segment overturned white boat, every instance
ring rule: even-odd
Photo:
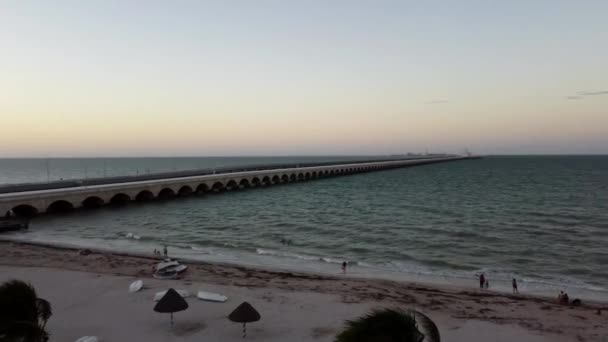
[[[177,260],[165,259],[156,266],[156,271],[153,276],[157,279],[175,279],[179,278],[181,274],[187,270],[188,266],[180,264]]]

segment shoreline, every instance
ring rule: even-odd
[[[194,249],[189,249],[181,247],[170,246],[170,256],[194,264],[208,264],[229,267],[241,267],[264,271],[275,272],[300,273],[328,277],[332,277],[367,280],[392,281],[400,283],[415,283],[433,287],[450,288],[465,290],[477,290],[478,278],[461,275],[447,275],[427,273],[407,272],[399,272],[392,270],[386,270],[355,264],[350,266],[347,274],[342,274],[339,263],[323,261],[315,261],[311,259],[299,260],[277,257],[273,254],[245,253],[228,258],[213,254],[200,254]],[[568,284],[561,284],[536,280],[528,281],[518,279],[520,292],[533,297],[543,298],[549,301],[555,299],[560,290],[569,294],[572,299],[578,298],[584,301],[608,304],[608,292],[591,288],[579,287]],[[88,249],[101,253],[147,258],[157,258],[145,248],[134,246],[115,246],[100,248],[81,241],[67,242],[59,241],[45,242],[37,240],[15,238],[10,236],[0,236],[0,242],[4,241],[56,248],[76,250],[81,249]],[[490,293],[511,294],[511,279],[505,279],[490,277],[491,288],[484,291]],[[151,251],[155,245],[151,243],[148,247]]]
[[[594,341],[608,335],[608,306],[605,302],[584,300],[580,307],[558,305],[553,298],[529,295],[515,295],[487,290],[480,290],[458,286],[440,286],[432,284],[345,276],[334,276],[304,272],[273,270],[246,266],[179,259],[190,268],[180,282],[202,282],[216,286],[227,286],[246,289],[274,289],[280,291],[314,293],[339,297],[341,302],[346,304],[367,303],[384,306],[391,305],[413,306],[431,314],[444,315],[453,320],[480,321],[502,325],[513,324],[533,332],[564,335],[580,341]],[[151,255],[115,252],[92,248],[89,256],[78,255],[78,248],[1,239],[0,246],[5,252],[0,264],[7,267],[32,268],[43,268],[49,270],[66,270],[116,276],[136,277],[152,279],[152,268],[160,258]],[[597,315],[597,309],[602,310],[602,315]]]
[[[185,264],[212,267],[224,267],[279,275],[286,274],[304,278],[308,277],[316,279],[331,280],[340,280],[349,279],[358,281],[389,282],[399,284],[416,284],[420,286],[440,289],[448,291],[469,292],[479,292],[484,294],[509,297],[514,296],[510,291],[490,289],[479,290],[475,285],[478,280],[471,278],[443,278],[447,280],[457,280],[457,284],[449,283],[442,283],[423,280],[423,277],[416,279],[403,279],[376,277],[349,273],[344,274],[338,273],[317,272],[308,270],[294,270],[278,266],[261,266],[253,264],[241,263],[226,261],[207,261],[180,255],[172,257]],[[77,252],[84,249],[90,250],[94,254],[103,254],[129,258],[136,258],[150,261],[156,263],[164,257],[144,252],[128,252],[106,248],[84,247],[66,243],[27,241],[0,237],[0,247],[4,243],[14,243],[20,245],[45,248],[53,250],[73,251]],[[556,300],[553,296],[537,294],[531,294],[523,292],[516,297],[536,299],[548,302],[555,302]],[[608,300],[581,298],[585,303],[601,306],[605,306],[604,310],[608,310]],[[440,278],[430,276],[426,278]],[[467,286],[469,281],[472,286]]]

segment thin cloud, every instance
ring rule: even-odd
[[[581,91],[577,93],[577,95],[564,96],[568,100],[579,100],[589,96],[597,96],[608,95],[608,90],[602,90],[598,91]]]
[[[591,96],[604,95],[608,95],[608,90],[603,90],[601,91],[582,92],[579,92],[578,95],[585,96]]]

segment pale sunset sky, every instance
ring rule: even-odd
[[[76,1],[52,1],[0,0],[0,157],[81,156],[358,155],[415,152],[460,152],[466,147],[478,154],[608,153],[608,1],[250,1]]]

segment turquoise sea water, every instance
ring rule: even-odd
[[[65,216],[35,217],[28,232],[14,234],[13,238],[148,252],[166,242],[172,253],[193,258],[333,273],[339,273],[339,264],[345,259],[351,265],[349,273],[353,275],[411,279],[475,285],[475,275],[485,271],[493,288],[506,290],[512,277],[519,278],[521,291],[551,295],[564,288],[573,295],[608,300],[608,156],[501,156],[377,172],[162,202],[135,204],[119,209],[108,208],[92,211],[77,211]],[[192,158],[138,159],[107,159],[104,166],[116,175],[117,170],[149,169],[153,172],[187,168],[245,164],[278,161],[272,158],[245,159],[241,158]],[[39,181],[36,177],[47,177],[43,160],[0,160],[0,172],[4,183]],[[77,177],[72,166],[100,161],[53,160],[55,174],[62,178]],[[36,171],[28,170],[27,165],[43,165]],[[293,241],[291,245],[282,244],[284,239]]]

